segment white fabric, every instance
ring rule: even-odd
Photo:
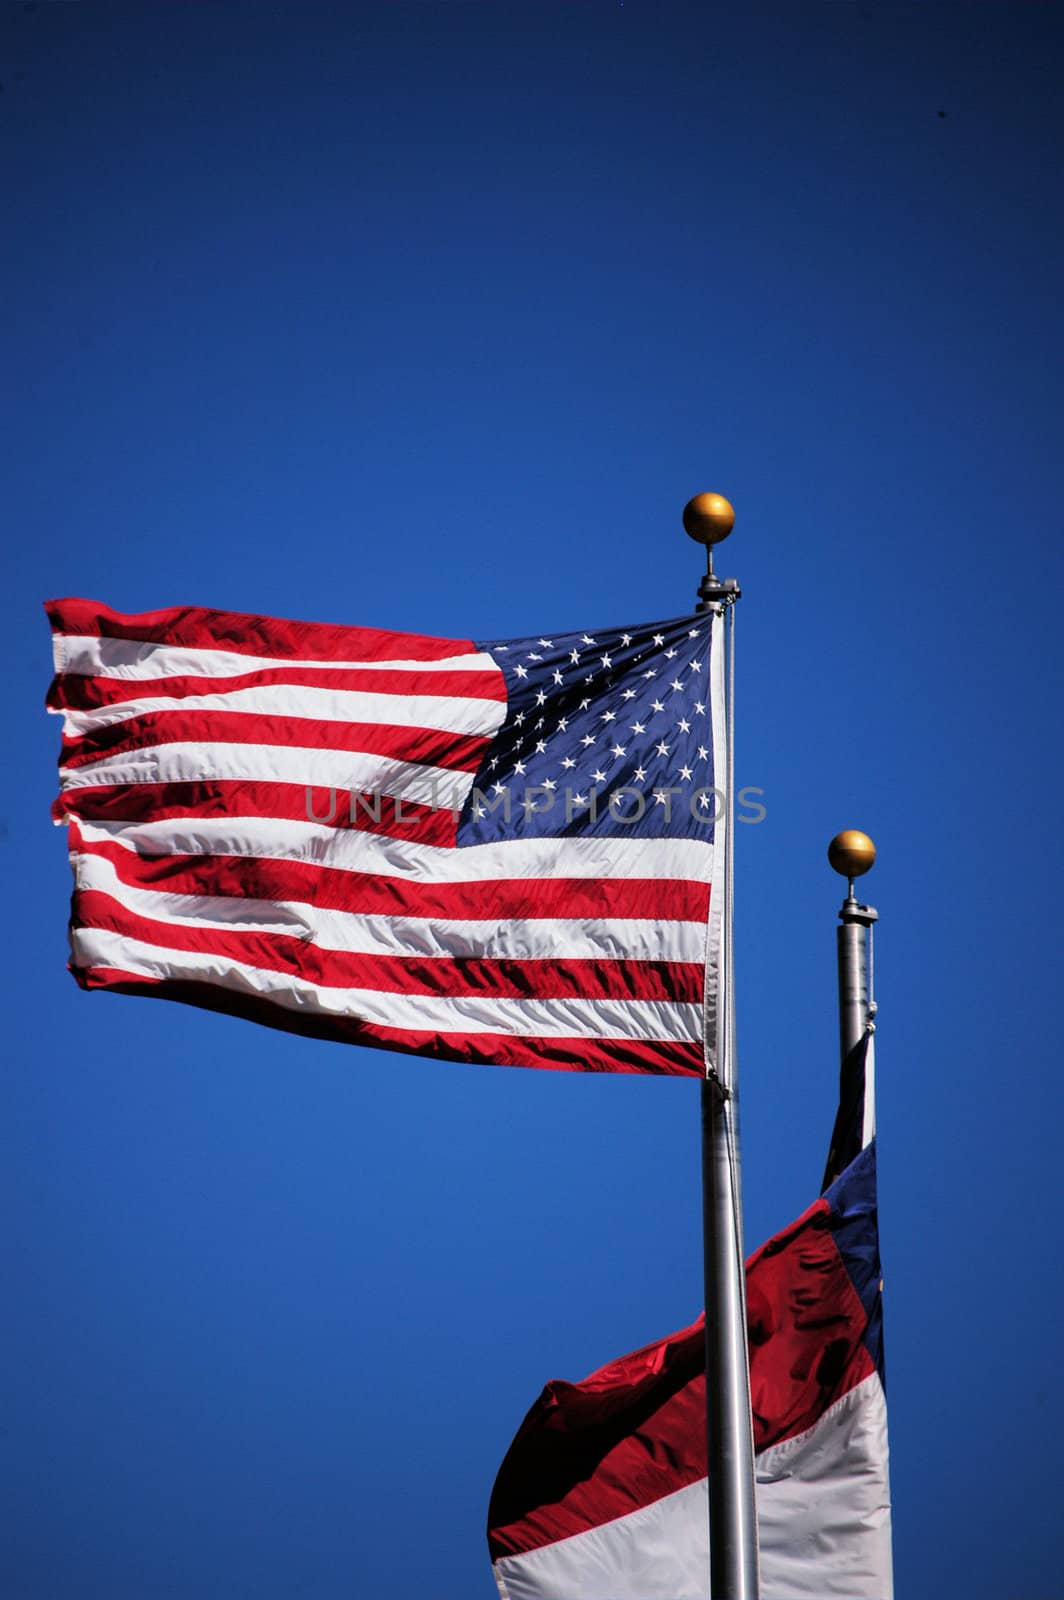
[[[73,852],[78,888],[109,894],[138,915],[176,926],[290,934],[325,950],[367,955],[526,960],[616,959],[621,952],[625,960],[699,963],[703,957],[704,923],[630,918],[483,918],[405,917],[321,908],[306,900],[266,900],[243,896],[195,895],[140,887],[123,882],[112,860],[91,853]]]
[[[762,1600],[890,1600],[893,1595],[885,1399],[878,1375],[874,1373],[837,1402],[807,1432],[759,1454],[756,1465]],[[706,1600],[708,1589],[707,1485],[704,1479],[631,1514],[525,1554],[501,1559],[493,1566],[501,1600]]]
[[[146,856],[211,854],[309,862],[353,872],[401,876],[428,883],[456,883],[546,877],[682,880],[709,880],[713,864],[713,842],[701,839],[588,837],[532,838],[452,848],[422,844],[410,839],[281,818],[180,816],[144,822],[78,820],[79,833],[90,842],[111,840]]]
[[[702,1008],[693,1004],[608,998],[593,1000],[581,998],[533,999],[493,998],[470,995],[447,996],[328,986],[288,973],[235,961],[224,955],[159,946],[105,929],[87,926],[70,931],[74,964],[80,968],[110,968],[141,978],[175,981],[200,981],[246,995],[267,998],[286,1009],[359,1020],[372,1025],[402,1030],[465,1034],[494,1033],[549,1038],[623,1038],[684,1041],[698,1036]]]
[[[148,680],[179,676],[238,676],[281,667],[289,671],[301,668],[343,670],[431,672],[476,671],[502,676],[494,659],[488,652],[462,653],[436,659],[337,660],[330,658],[293,659],[282,654],[266,656],[189,646],[162,645],[154,642],[85,635],[53,635],[53,650],[56,672],[132,680]]]

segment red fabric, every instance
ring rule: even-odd
[[[217,955],[227,962],[252,966],[283,977],[287,974],[320,988],[350,988],[409,995],[435,995],[445,983],[448,995],[522,999],[564,998],[669,1001],[697,1004],[701,998],[703,971],[699,964],[550,959],[516,960],[383,955],[328,948],[292,933],[206,926],[196,921],[168,922],[137,914],[110,895],[98,890],[79,890],[73,896],[72,925],[108,930],[165,949]]]
[[[226,895],[276,901],[310,901],[319,907],[370,915],[378,914],[417,918],[500,920],[570,918],[624,919],[653,917],[663,920],[660,908],[666,906],[670,920],[703,921],[708,914],[710,890],[707,884],[667,880],[567,878],[535,880],[514,878],[416,884],[379,873],[364,873],[269,857],[140,855],[110,841],[87,842],[72,830],[71,849],[105,857],[115,865],[121,881],[149,889],[193,895]]]
[[[599,1073],[630,1073],[702,1078],[705,1071],[699,1043],[663,1040],[648,1043],[624,1038],[549,1037],[490,1034],[466,1035],[383,1027],[344,1017],[331,1018],[302,1012],[287,1012],[279,1006],[204,983],[148,979],[113,968],[95,967],[85,974],[71,969],[81,987],[130,995],[157,996],[265,1024],[274,1028],[312,1037],[468,1063]]]
[[[626,1356],[575,1384],[549,1383],[519,1431],[498,1475],[489,1512],[489,1544],[493,1559],[532,1550],[633,1512],[706,1476],[703,1318],[688,1328]],[[746,1263],[752,1400],[756,1452],[806,1431],[837,1400],[874,1370],[863,1339],[868,1320],[834,1240],[828,1203],[820,1199],[791,1226],[763,1245]]]
[[[173,646],[320,661],[331,664],[346,661],[435,660],[477,650],[473,641],[431,637],[400,632],[279,619],[198,607],[177,607],[126,615],[93,600],[70,597],[46,602],[45,608],[55,633],[139,640]]]

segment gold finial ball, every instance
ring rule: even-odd
[[[874,843],[868,835],[858,830],[844,830],[833,838],[828,848],[829,863],[837,873],[850,879],[863,875],[874,865],[876,854]]]
[[[683,512],[683,525],[687,533],[692,539],[705,545],[714,545],[728,537],[734,527],[735,511],[730,502],[722,495],[707,492],[694,496],[686,505]]]

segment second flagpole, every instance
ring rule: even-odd
[[[749,1374],[737,1108],[731,918],[732,824],[734,814],[732,692],[730,670],[726,689],[725,774],[714,773],[714,786],[722,793],[716,839],[724,838],[723,864],[714,857],[713,896],[723,893],[722,962],[716,1005],[717,1061],[701,1085],[708,1504],[710,1555],[710,1600],[757,1600],[759,1592],[757,1528]],[[735,511],[720,495],[702,494],[690,501],[683,512],[684,527],[690,536],[707,547],[707,572],[699,586],[698,612],[718,612],[733,646],[734,603],[742,594],[736,579],[719,579],[713,571],[713,546],[731,533]]]

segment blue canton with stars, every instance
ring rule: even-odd
[[[459,819],[457,843],[462,846],[519,838],[574,836],[713,838],[713,819],[724,803],[715,793],[709,676],[711,616],[706,614],[657,623],[545,638],[476,643],[491,654],[506,679],[507,716],[481,765]]]

